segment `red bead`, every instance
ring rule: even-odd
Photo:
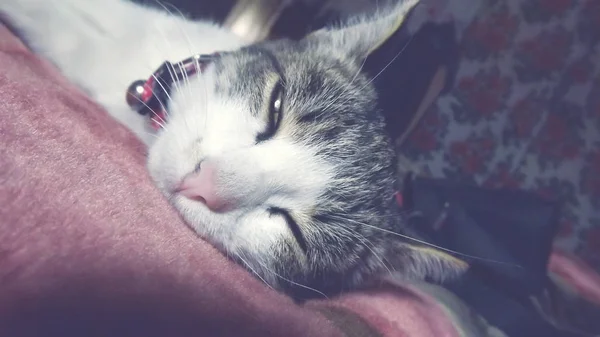
[[[397,206],[403,207],[404,205],[403,195],[399,192],[396,192],[394,195],[396,202],[399,205]]]
[[[145,103],[144,98],[148,97],[147,89],[145,86],[145,81],[141,80],[137,80],[130,85],[127,91],[126,98],[127,104],[135,110],[138,111],[145,107]]]

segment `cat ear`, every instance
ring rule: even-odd
[[[423,244],[419,244],[395,241],[391,241],[385,254],[384,262],[387,262],[382,271],[382,278],[390,278],[393,280],[422,280],[426,279],[436,282],[440,282],[457,277],[467,270],[469,267],[468,263],[445,252],[434,247]],[[392,270],[392,276],[388,271]]]
[[[375,13],[368,16],[358,17],[340,26],[324,28],[311,34],[306,37],[307,40],[350,56],[360,61],[366,58],[369,54],[375,50],[397,31],[404,24],[409,13],[421,0],[400,0],[390,9],[380,10]]]
[[[441,93],[450,89],[453,82],[454,71],[458,56],[458,46],[455,42],[455,30],[452,23],[437,24],[429,23],[422,25],[414,32],[410,32],[407,23],[410,14],[420,2],[419,0],[400,0],[390,8],[382,10],[368,17],[359,18],[339,27],[319,30],[308,36],[307,40],[319,48],[326,48],[328,52],[340,53],[353,59],[374,86],[378,94],[378,105],[386,121],[386,130],[396,146],[401,145],[415,127],[420,119]]]

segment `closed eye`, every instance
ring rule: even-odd
[[[271,216],[281,216],[285,221],[302,250],[306,253],[307,251],[307,246],[306,241],[302,232],[298,224],[291,215],[288,210],[276,207],[270,207],[268,210]]]
[[[279,80],[274,87],[271,93],[268,108],[268,117],[267,124],[265,130],[257,135],[256,140],[257,142],[261,142],[269,139],[273,137],[279,127],[282,118],[283,102],[283,84]]]

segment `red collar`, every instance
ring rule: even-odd
[[[165,124],[167,115],[166,108],[168,104],[168,99],[173,83],[198,73],[202,73],[209,62],[213,60],[219,53],[215,53],[210,55],[195,55],[175,64],[166,61],[146,80],[138,80],[132,83],[129,87],[126,94],[126,101],[131,108],[142,115],[148,115],[153,129],[158,130]]]

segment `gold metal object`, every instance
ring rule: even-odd
[[[273,25],[277,20],[282,11],[290,2],[289,0],[238,0],[225,20],[224,25],[250,43],[260,41],[266,39],[270,34]]]

